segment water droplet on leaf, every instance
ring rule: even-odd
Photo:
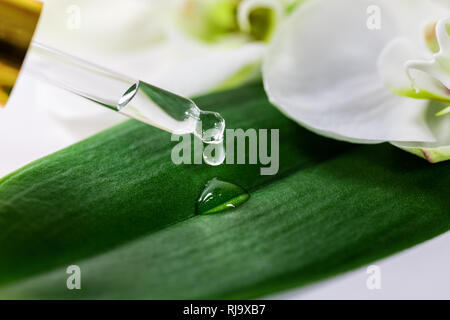
[[[247,191],[237,185],[214,178],[207,183],[198,200],[196,206],[197,214],[206,214],[217,213],[234,208],[242,204],[248,200],[250,196]]]

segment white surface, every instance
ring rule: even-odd
[[[368,265],[353,271],[307,287],[268,297],[270,299],[394,299],[450,299],[450,231],[440,236],[390,257],[370,264],[378,266],[381,272],[381,289],[369,290],[365,284],[369,276],[366,272]]]

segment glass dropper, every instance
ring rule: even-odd
[[[20,73],[28,73],[39,80],[44,80],[51,84],[87,99],[97,104],[127,116],[175,134],[185,134],[192,133],[206,143],[220,143],[222,139],[225,123],[223,119],[218,113],[201,111],[192,100],[175,94],[142,81],[118,73],[37,42],[33,41],[33,36],[41,14],[43,3],[36,0],[0,0],[0,106],[4,106],[7,102]]]
[[[32,41],[28,50],[26,59],[21,71],[31,75],[39,80],[43,80],[51,84],[129,117],[178,135],[192,133],[206,143],[221,143],[225,125],[224,119],[216,112],[201,111],[192,100],[175,94],[147,83],[110,70],[37,42]]]

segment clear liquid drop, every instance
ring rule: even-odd
[[[214,178],[207,183],[196,204],[196,212],[201,215],[217,213],[237,207],[247,201],[250,196],[248,192],[242,188],[234,184]]]
[[[204,143],[211,144],[217,144],[222,143],[225,126],[225,122],[218,112],[214,112],[204,111],[200,111],[194,134],[201,139]]]
[[[204,148],[203,155],[204,162],[208,164],[208,165],[215,166],[221,165],[224,161],[226,157],[226,154],[223,141],[217,144],[209,144]]]

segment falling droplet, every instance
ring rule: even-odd
[[[234,208],[242,204],[248,200],[250,196],[247,191],[237,185],[214,178],[207,183],[198,200],[196,206],[197,214],[206,214],[217,213]]]
[[[204,162],[210,165],[215,166],[221,165],[224,161],[226,157],[226,154],[223,141],[217,144],[208,144],[204,150],[203,155]]]

